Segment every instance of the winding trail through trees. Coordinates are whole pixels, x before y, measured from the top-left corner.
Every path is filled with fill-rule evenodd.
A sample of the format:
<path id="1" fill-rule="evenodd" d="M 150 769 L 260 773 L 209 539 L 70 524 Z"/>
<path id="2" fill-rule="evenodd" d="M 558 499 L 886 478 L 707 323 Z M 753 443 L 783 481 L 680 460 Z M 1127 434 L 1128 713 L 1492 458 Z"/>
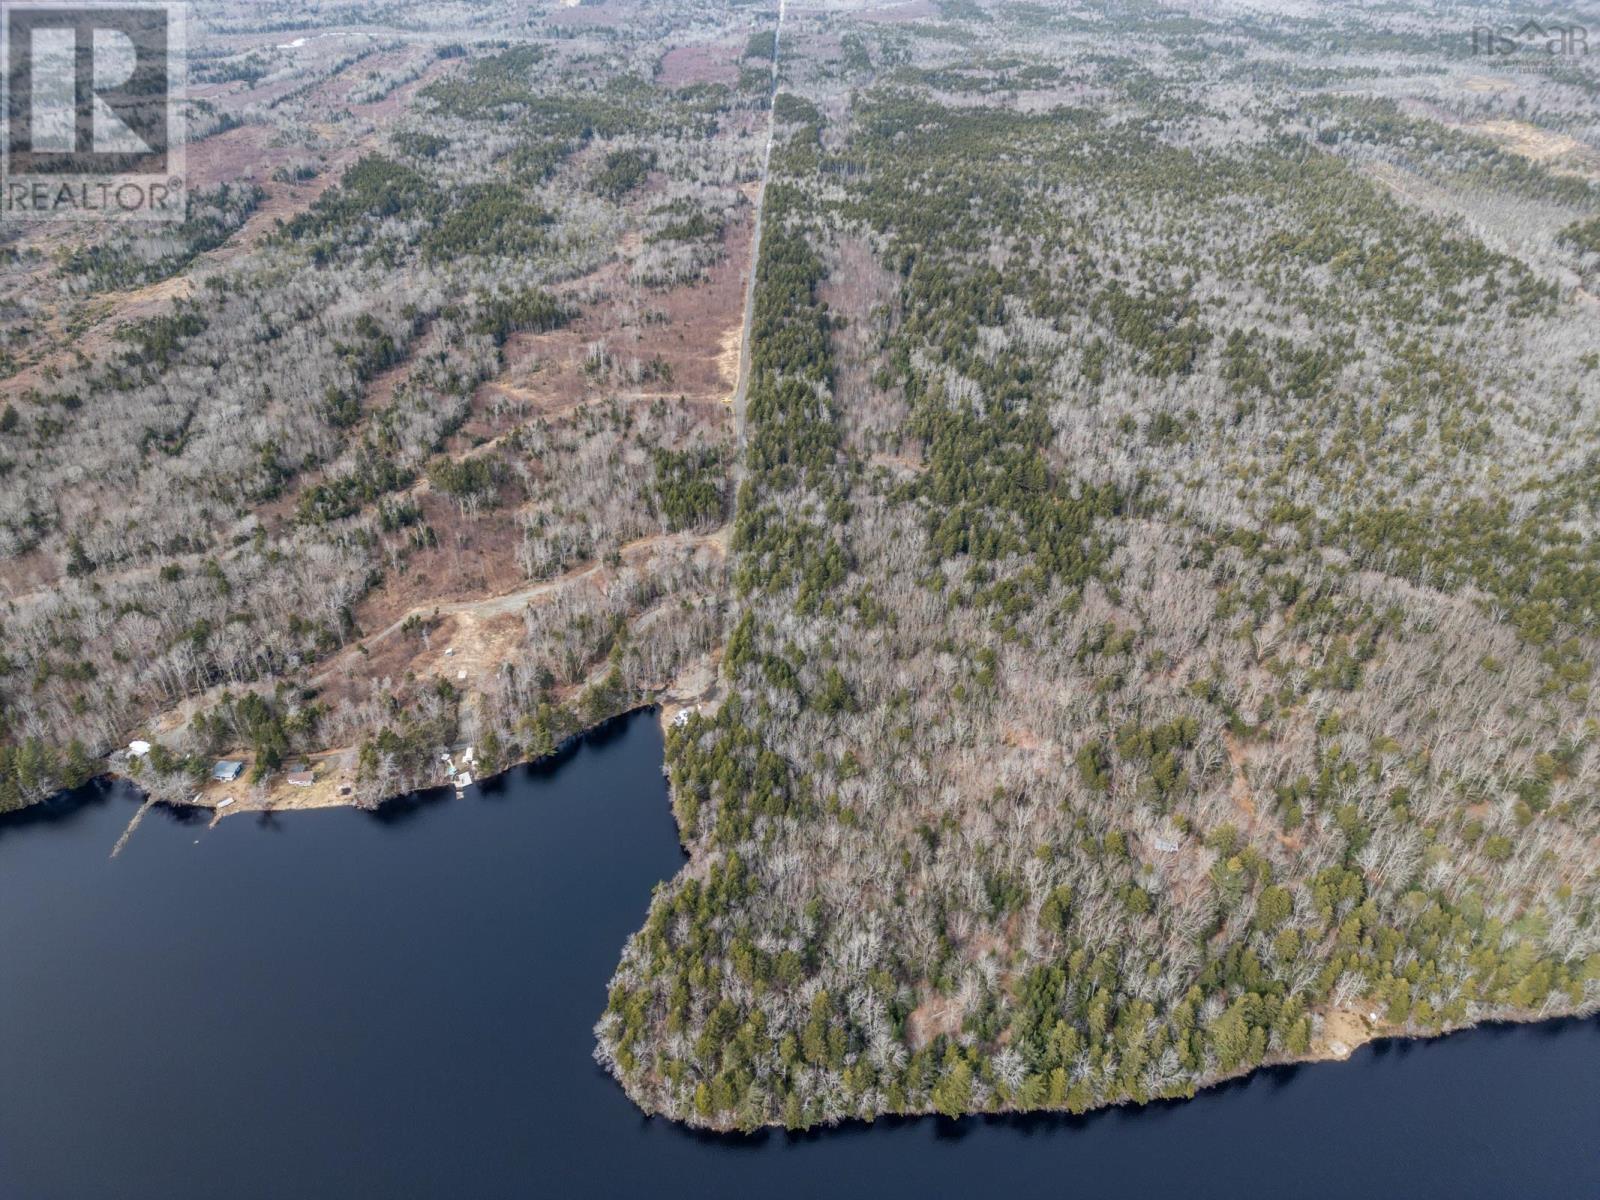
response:
<path id="1" fill-rule="evenodd" d="M 592 578 L 608 565 L 601 561 L 594 561 L 557 576 L 502 595 L 443 603 L 426 603 L 415 606 L 377 632 L 349 644 L 311 680 L 313 686 L 324 684 L 336 673 L 350 653 L 359 653 L 359 647 L 370 649 L 401 631 L 409 620 L 456 615 L 468 615 L 479 619 L 518 614 L 533 599 Z M 652 535 L 625 544 L 618 553 L 624 558 L 646 549 L 655 550 L 673 546 L 692 547 L 711 545 L 723 550 L 728 529 L 723 527 L 709 534 L 684 533 Z"/>

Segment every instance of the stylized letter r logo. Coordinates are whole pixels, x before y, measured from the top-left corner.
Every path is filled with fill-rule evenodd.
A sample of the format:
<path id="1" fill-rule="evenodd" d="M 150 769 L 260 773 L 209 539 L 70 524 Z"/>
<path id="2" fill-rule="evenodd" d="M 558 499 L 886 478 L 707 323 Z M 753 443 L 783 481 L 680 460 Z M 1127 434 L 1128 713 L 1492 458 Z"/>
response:
<path id="1" fill-rule="evenodd" d="M 13 167 L 51 174 L 137 172 L 164 172 L 169 141 L 168 14 L 164 7 L 135 4 L 75 7 L 5 4 L 8 147 Z"/>

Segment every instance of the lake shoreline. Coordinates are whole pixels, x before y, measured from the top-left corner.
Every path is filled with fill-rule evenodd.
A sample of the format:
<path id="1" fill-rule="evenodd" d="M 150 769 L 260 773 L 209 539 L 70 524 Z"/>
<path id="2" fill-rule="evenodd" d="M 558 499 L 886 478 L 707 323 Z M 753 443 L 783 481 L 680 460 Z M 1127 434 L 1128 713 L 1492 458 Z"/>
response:
<path id="1" fill-rule="evenodd" d="M 352 792 L 340 793 L 341 779 L 319 780 L 320 785 L 302 790 L 284 782 L 280 771 L 273 787 L 259 796 L 248 794 L 259 785 L 231 786 L 210 781 L 187 801 L 151 797 L 135 775 L 111 769 L 98 774 L 81 786 L 124 784 L 136 790 L 150 805 L 175 810 L 212 813 L 217 821 L 236 815 L 348 809 L 376 812 L 431 792 L 447 792 L 454 786 L 447 780 L 386 795 L 371 803 L 362 803 Z M 656 710 L 664 733 L 671 714 L 689 705 L 663 698 L 640 702 L 564 736 L 548 754 L 517 759 L 488 774 L 474 775 L 472 788 L 499 780 L 511 772 L 524 767 L 554 767 L 566 758 L 587 738 L 640 713 Z M 300 757 L 313 764 L 351 753 L 348 748 L 313 751 Z M 47 806 L 78 789 L 65 789 L 13 811 L 20 813 Z"/>
<path id="2" fill-rule="evenodd" d="M 1312 1052 L 1301 1056 L 1272 1056 L 1253 1066 L 1205 1078 L 1188 1095 L 1160 1096 L 1141 1101 L 1128 1098 L 1097 1104 L 1081 1110 L 1044 1106 L 1029 1108 L 1006 1106 L 966 1111 L 953 1118 L 931 1107 L 881 1112 L 873 1115 L 832 1118 L 792 1129 L 779 1122 L 766 1122 L 751 1128 L 707 1123 L 695 1118 L 680 1118 L 646 1107 L 620 1077 L 607 1070 L 640 1112 L 696 1134 L 741 1143 L 778 1131 L 797 1138 L 824 1136 L 830 1132 L 869 1128 L 884 1122 L 935 1120 L 942 1125 L 958 1126 L 970 1121 L 1045 1119 L 1084 1120 L 1113 1113 L 1179 1108 L 1271 1072 L 1328 1064 L 1344 1064 L 1364 1048 L 1410 1047 L 1444 1042 L 1464 1033 L 1582 1024 L 1600 1017 L 1600 1003 L 1571 1011 L 1543 1014 L 1498 1013 L 1433 1031 L 1376 1033 L 1348 1047 L 1345 1053 Z"/>
<path id="3" fill-rule="evenodd" d="M 1183 1104 L 1266 1071 L 1348 1061 L 1363 1046 L 1428 1044 L 1477 1029 L 1522 1027 L 1590 1019 L 1600 1013 L 1600 1003 L 1549 1013 L 1500 1011 L 1431 1031 L 1408 1031 L 1368 1020 L 1357 1006 L 1314 1013 L 1319 1028 L 1307 1054 L 1273 1056 L 1246 1068 L 1203 1078 L 1185 1095 L 1108 1101 L 1076 1112 L 1066 1107 L 1017 1108 L 1009 1105 L 969 1111 L 951 1119 L 931 1107 L 828 1119 L 792 1130 L 775 1120 L 745 1130 L 732 1123 L 709 1123 L 694 1117 L 675 1117 L 648 1106 L 620 1075 L 605 1069 L 639 1113 L 701 1134 L 740 1139 L 778 1130 L 800 1135 L 892 1120 L 916 1120 L 931 1117 L 958 1122 L 972 1118 L 1087 1117 L 1097 1113 Z M 396 793 L 368 806 L 344 796 L 327 803 L 271 803 L 253 804 L 238 802 L 221 809 L 214 804 L 177 802 L 149 798 L 135 778 L 108 770 L 87 786 L 125 783 L 144 797 L 116 849 L 131 835 L 149 808 L 212 813 L 212 825 L 231 815 L 355 809 L 381 815 L 437 799 L 451 788 L 448 783 Z M 557 769 L 587 741 L 615 729 L 641 714 L 655 711 L 663 736 L 675 712 L 693 705 L 658 697 L 630 706 L 564 737 L 549 754 L 513 761 L 492 774 L 476 777 L 472 787 L 496 783 L 521 768 Z M 6 815 L 15 816 L 41 809 L 70 793 L 61 793 Z M 1340 1039 L 1328 1039 L 1327 1022 L 1339 1016 Z M 684 843 L 674 813 L 672 824 L 681 849 Z M 667 785 L 669 812 L 671 800 L 670 780 Z"/>
<path id="4" fill-rule="evenodd" d="M 142 800 L 130 786 L 100 786 L 0 821 L 0 936 L 15 985 L 0 989 L 0 1056 L 14 1085 L 0 1089 L 0 1194 L 203 1200 L 243 1178 L 264 1195 L 346 1196 L 352 1177 L 374 1194 L 425 1200 L 456 1193 L 464 1176 L 484 1198 L 551 1194 L 807 1200 L 821 1194 L 903 1200 L 997 1190 L 1057 1191 L 1065 1168 L 1083 1194 L 1116 1200 L 1180 1193 L 1194 1200 L 1234 1200 L 1289 1190 L 1310 1200 L 1404 1193 L 1428 1200 L 1594 1194 L 1600 1178 L 1587 1146 L 1599 1117 L 1600 1021 L 1484 1022 L 1458 1037 L 1388 1037 L 1335 1072 L 1276 1062 L 1209 1085 L 1189 1102 L 1105 1105 L 1086 1111 L 977 1112 L 960 1121 L 889 1113 L 788 1132 L 775 1127 L 733 1134 L 645 1116 L 594 1060 L 592 1030 L 620 944 L 637 929 L 653 888 L 685 867 L 666 793 L 659 719 L 639 713 L 569 741 L 563 760 L 509 774 L 457 805 L 436 789 L 371 811 L 329 810 L 320 819 L 206 823 L 209 814 L 150 808 L 126 852 L 112 863 L 105 855 Z"/>

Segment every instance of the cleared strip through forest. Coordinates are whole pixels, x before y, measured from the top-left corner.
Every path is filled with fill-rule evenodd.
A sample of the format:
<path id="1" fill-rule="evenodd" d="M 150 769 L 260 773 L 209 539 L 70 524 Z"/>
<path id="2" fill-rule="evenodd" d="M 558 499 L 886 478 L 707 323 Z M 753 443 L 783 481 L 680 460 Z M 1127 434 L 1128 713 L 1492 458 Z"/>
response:
<path id="1" fill-rule="evenodd" d="M 744 440 L 745 412 L 751 361 L 751 340 L 757 267 L 760 259 L 765 195 L 770 169 L 775 130 L 775 103 L 778 87 L 782 29 L 786 8 L 786 0 L 780 0 L 777 27 L 775 32 L 768 103 L 769 123 L 764 151 L 760 183 L 755 204 L 754 223 L 745 293 L 738 378 L 733 402 L 737 448 L 742 453 Z"/>

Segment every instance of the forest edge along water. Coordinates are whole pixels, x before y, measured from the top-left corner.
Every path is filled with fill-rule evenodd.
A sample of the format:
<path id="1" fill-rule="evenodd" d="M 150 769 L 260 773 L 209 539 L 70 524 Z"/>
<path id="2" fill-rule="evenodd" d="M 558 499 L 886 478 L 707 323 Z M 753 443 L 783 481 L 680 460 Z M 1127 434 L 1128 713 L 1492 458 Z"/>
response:
<path id="1" fill-rule="evenodd" d="M 1182 1102 L 1067 1116 L 889 1119 L 806 1134 L 709 1135 L 641 1115 L 591 1058 L 593 1027 L 620 944 L 639 924 L 653 887 L 684 865 L 661 774 L 662 734 L 653 712 L 639 712 L 578 738 L 557 761 L 516 769 L 466 794 L 419 793 L 370 812 L 334 809 L 211 822 L 211 813 L 153 807 L 115 861 L 107 854 L 141 803 L 128 784 L 102 784 L 0 821 L 0 1197 L 429 1196 L 941 1196 L 1010 1190 L 1106 1196 L 1567 1196 L 1600 1194 L 1600 1021 L 1481 1028 L 1429 1043 L 1379 1041 L 1355 1050 L 1344 1066 L 1272 1067 Z"/>

